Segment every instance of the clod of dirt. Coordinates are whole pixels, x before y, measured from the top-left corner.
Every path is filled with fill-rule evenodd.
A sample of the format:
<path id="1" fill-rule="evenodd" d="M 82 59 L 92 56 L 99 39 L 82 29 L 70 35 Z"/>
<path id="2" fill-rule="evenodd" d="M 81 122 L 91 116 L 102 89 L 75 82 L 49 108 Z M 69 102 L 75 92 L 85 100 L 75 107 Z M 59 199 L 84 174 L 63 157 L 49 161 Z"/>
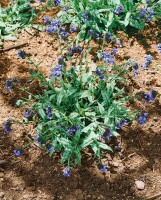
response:
<path id="1" fill-rule="evenodd" d="M 144 190 L 145 186 L 145 183 L 142 181 L 135 181 L 136 187 L 140 190 Z"/>
<path id="2" fill-rule="evenodd" d="M 4 192 L 0 192 L 0 198 L 2 198 L 6 195 L 5 194 Z"/>
<path id="3" fill-rule="evenodd" d="M 3 178 L 4 177 L 4 173 L 2 172 L 0 172 L 0 178 Z"/>

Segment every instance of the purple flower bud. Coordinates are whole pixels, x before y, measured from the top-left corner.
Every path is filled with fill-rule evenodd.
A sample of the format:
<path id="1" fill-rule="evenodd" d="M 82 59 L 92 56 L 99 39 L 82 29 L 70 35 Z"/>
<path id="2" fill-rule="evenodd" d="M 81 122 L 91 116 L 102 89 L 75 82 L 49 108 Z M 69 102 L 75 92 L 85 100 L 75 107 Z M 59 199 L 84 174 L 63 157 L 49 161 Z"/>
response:
<path id="1" fill-rule="evenodd" d="M 107 171 L 106 166 L 101 165 L 99 168 L 102 173 L 105 173 Z"/>
<path id="2" fill-rule="evenodd" d="M 9 133 L 13 132 L 12 131 L 11 127 L 13 119 L 11 118 L 8 119 L 8 120 L 4 122 L 4 124 L 2 128 L 3 128 L 4 132 Z"/>
<path id="3" fill-rule="evenodd" d="M 71 168 L 67 167 L 63 170 L 63 175 L 66 177 L 70 177 L 71 174 L 70 169 Z"/>
<path id="4" fill-rule="evenodd" d="M 161 43 L 158 43 L 157 46 L 159 53 L 161 53 Z"/>
<path id="5" fill-rule="evenodd" d="M 123 10 L 122 6 L 118 6 L 114 12 L 117 16 L 118 15 L 121 14 Z"/>
<path id="6" fill-rule="evenodd" d="M 148 113 L 143 113 L 142 115 L 138 116 L 138 122 L 142 125 L 144 125 L 146 122 L 148 115 Z"/>
<path id="7" fill-rule="evenodd" d="M 45 18 L 44 16 L 44 23 L 48 24 L 52 21 L 51 20 L 50 18 L 46 16 Z"/>
<path id="8" fill-rule="evenodd" d="M 17 157 L 23 156 L 22 155 L 22 148 L 17 148 L 13 151 L 14 153 Z"/>
<path id="9" fill-rule="evenodd" d="M 25 59 L 26 57 L 26 53 L 24 51 L 20 50 L 18 50 L 18 56 L 17 54 L 18 58 Z"/>

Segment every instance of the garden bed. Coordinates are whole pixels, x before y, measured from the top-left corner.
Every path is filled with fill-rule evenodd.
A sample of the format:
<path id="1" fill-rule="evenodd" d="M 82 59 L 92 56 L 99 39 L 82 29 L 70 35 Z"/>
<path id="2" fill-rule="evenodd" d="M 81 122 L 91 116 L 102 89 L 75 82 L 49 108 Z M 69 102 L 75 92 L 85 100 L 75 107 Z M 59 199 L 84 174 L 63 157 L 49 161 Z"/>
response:
<path id="1" fill-rule="evenodd" d="M 62 167 L 59 163 L 59 154 L 49 158 L 48 154 L 39 150 L 35 147 L 25 151 L 23 156 L 18 158 L 13 155 L 13 151 L 17 146 L 21 146 L 25 132 L 23 128 L 16 125 L 13 128 L 13 133 L 8 135 L 0 129 L 1 138 L 0 139 L 0 160 L 4 160 L 7 162 L 0 166 L 0 199 L 13 200 L 28 200 L 32 199 L 39 200 L 49 199 L 57 200 L 61 199 L 66 200 L 92 200 L 96 199 L 123 200 L 138 200 L 151 198 L 160 200 L 161 182 L 161 160 L 160 156 L 161 150 L 161 100 L 160 96 L 161 92 L 161 54 L 158 53 L 157 45 L 161 40 L 161 28 L 160 21 L 146 25 L 145 31 L 140 31 L 137 33 L 130 33 L 122 36 L 122 32 L 117 33 L 122 37 L 124 42 L 123 47 L 118 47 L 119 53 L 116 59 L 117 63 L 121 63 L 129 58 L 131 58 L 141 65 L 145 62 L 145 54 L 151 54 L 154 58 L 147 70 L 141 68 L 137 77 L 130 75 L 127 81 L 127 89 L 132 94 L 139 92 L 149 92 L 151 88 L 155 89 L 158 93 L 157 98 L 152 102 L 146 104 L 144 100 L 137 101 L 129 106 L 133 109 L 146 110 L 149 114 L 147 122 L 144 126 L 135 123 L 122 129 L 119 137 L 110 139 L 110 142 L 115 150 L 113 154 L 108 154 L 102 160 L 103 164 L 107 165 L 108 169 L 105 174 L 101 174 L 93 158 L 89 149 L 83 154 L 82 167 L 77 169 L 73 169 L 70 178 L 62 176 Z M 16 77 L 32 91 L 39 94 L 39 86 L 34 83 L 28 84 L 29 76 L 29 72 L 33 69 L 25 61 L 17 58 L 17 49 L 12 49 L 0 54 L 0 67 L 1 71 L 0 80 L 0 103 L 1 107 L 0 118 L 0 127 L 2 127 L 4 121 L 11 117 L 15 119 L 22 119 L 23 108 L 18 108 L 14 105 L 18 99 L 26 94 L 18 94 L 16 90 L 10 93 L 4 88 L 6 79 Z M 39 32 L 32 29 L 30 33 L 25 31 L 19 34 L 19 38 L 14 42 L 9 41 L 5 42 L 4 48 L 27 42 L 21 49 L 30 54 L 30 59 L 37 62 L 41 61 L 40 68 L 47 76 L 50 72 L 51 66 L 56 63 L 60 53 L 59 45 L 53 37 L 44 32 Z M 136 179 L 145 182 L 145 189 L 139 190 L 135 184 Z M 34 125 L 24 127 L 26 131 L 31 134 L 34 130 Z M 98 44 L 93 41 L 91 45 L 97 47 Z M 158 195 L 158 197 L 150 198 L 154 195 Z M 110 48 L 107 44 L 107 50 Z"/>

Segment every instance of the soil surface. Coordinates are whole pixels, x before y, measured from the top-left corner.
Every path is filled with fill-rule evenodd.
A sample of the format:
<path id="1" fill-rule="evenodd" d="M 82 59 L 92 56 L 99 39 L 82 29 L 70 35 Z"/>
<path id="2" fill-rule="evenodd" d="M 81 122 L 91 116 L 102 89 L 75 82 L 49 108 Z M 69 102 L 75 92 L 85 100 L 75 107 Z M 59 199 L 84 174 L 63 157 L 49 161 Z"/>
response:
<path id="1" fill-rule="evenodd" d="M 50 159 L 47 153 L 42 152 L 35 147 L 26 149 L 22 157 L 15 157 L 13 151 L 15 148 L 24 144 L 24 135 L 26 132 L 32 135 L 34 131 L 34 125 L 26 126 L 25 127 L 14 125 L 12 134 L 7 134 L 3 132 L 2 128 L 4 121 L 11 117 L 15 119 L 23 120 L 23 112 L 22 108 L 17 108 L 15 102 L 22 97 L 25 97 L 24 91 L 21 93 L 16 90 L 10 93 L 4 88 L 5 81 L 10 78 L 15 77 L 19 79 L 23 85 L 27 86 L 29 90 L 39 93 L 39 88 L 36 82 L 28 84 L 29 76 L 29 72 L 34 68 L 27 64 L 26 60 L 17 59 L 17 49 L 15 48 L 0 54 L 0 107 L 1 105 L 0 117 L 0 200 L 83 200 L 132 200 L 153 199 L 157 200 L 161 199 L 161 104 L 161 100 L 160 96 L 161 92 L 161 56 L 157 49 L 157 45 L 161 40 L 161 21 L 147 25 L 144 31 L 134 32 L 129 29 L 129 34 L 118 33 L 124 42 L 123 48 L 118 47 L 119 53 L 117 57 L 117 62 L 119 63 L 131 58 L 141 65 L 145 62 L 145 54 L 151 54 L 155 58 L 149 66 L 147 70 L 140 68 L 138 77 L 134 77 L 130 73 L 127 83 L 130 93 L 134 94 L 138 92 L 149 92 L 151 88 L 155 89 L 158 94 L 155 100 L 147 104 L 144 100 L 137 101 L 130 107 L 140 110 L 144 110 L 150 114 L 146 124 L 142 126 L 135 122 L 130 126 L 122 129 L 119 137 L 110 141 L 114 149 L 117 144 L 121 149 L 115 150 L 112 155 L 108 154 L 102 160 L 104 164 L 108 166 L 108 170 L 105 174 L 101 174 L 97 167 L 96 163 L 90 153 L 83 155 L 82 167 L 77 169 L 72 169 L 72 173 L 70 178 L 63 177 L 62 172 L 63 166 L 59 164 L 57 155 Z M 44 32 L 39 32 L 33 29 L 29 30 L 19 34 L 18 40 L 5 42 L 4 48 L 27 42 L 29 43 L 20 48 L 30 55 L 30 59 L 37 63 L 41 61 L 40 67 L 43 72 L 48 75 L 53 64 L 57 63 L 57 59 L 60 55 L 60 49 L 56 39 Z M 143 181 L 146 187 L 140 191 L 136 186 L 135 181 Z M 93 48 L 99 44 L 93 42 Z M 107 43 L 106 49 L 110 49 Z M 51 9 L 49 14 L 52 16 Z M 3 5 L 6 5 L 4 0 Z"/>

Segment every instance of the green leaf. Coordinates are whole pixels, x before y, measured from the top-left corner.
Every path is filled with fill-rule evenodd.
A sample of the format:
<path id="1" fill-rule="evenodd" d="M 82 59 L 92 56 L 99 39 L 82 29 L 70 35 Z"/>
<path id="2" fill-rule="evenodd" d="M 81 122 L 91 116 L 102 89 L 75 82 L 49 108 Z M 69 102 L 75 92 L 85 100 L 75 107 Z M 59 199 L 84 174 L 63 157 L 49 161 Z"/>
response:
<path id="1" fill-rule="evenodd" d="M 7 35 L 2 37 L 4 38 L 2 39 L 7 40 L 17 40 L 17 37 L 11 35 Z"/>
<path id="2" fill-rule="evenodd" d="M 40 115 L 42 119 L 45 119 L 46 115 L 44 111 L 41 107 L 39 107 L 36 109 L 38 114 Z"/>
<path id="3" fill-rule="evenodd" d="M 103 106 L 103 105 L 98 102 L 98 106 L 100 114 L 103 114 L 105 111 L 104 107 Z"/>
<path id="4" fill-rule="evenodd" d="M 99 142 L 98 142 L 99 147 L 106 150 L 112 151 L 114 150 L 110 149 L 112 148 L 107 145 L 103 143 Z"/>
<path id="5" fill-rule="evenodd" d="M 129 24 L 130 20 L 131 12 L 127 12 L 126 15 L 124 22 L 125 27 Z"/>

